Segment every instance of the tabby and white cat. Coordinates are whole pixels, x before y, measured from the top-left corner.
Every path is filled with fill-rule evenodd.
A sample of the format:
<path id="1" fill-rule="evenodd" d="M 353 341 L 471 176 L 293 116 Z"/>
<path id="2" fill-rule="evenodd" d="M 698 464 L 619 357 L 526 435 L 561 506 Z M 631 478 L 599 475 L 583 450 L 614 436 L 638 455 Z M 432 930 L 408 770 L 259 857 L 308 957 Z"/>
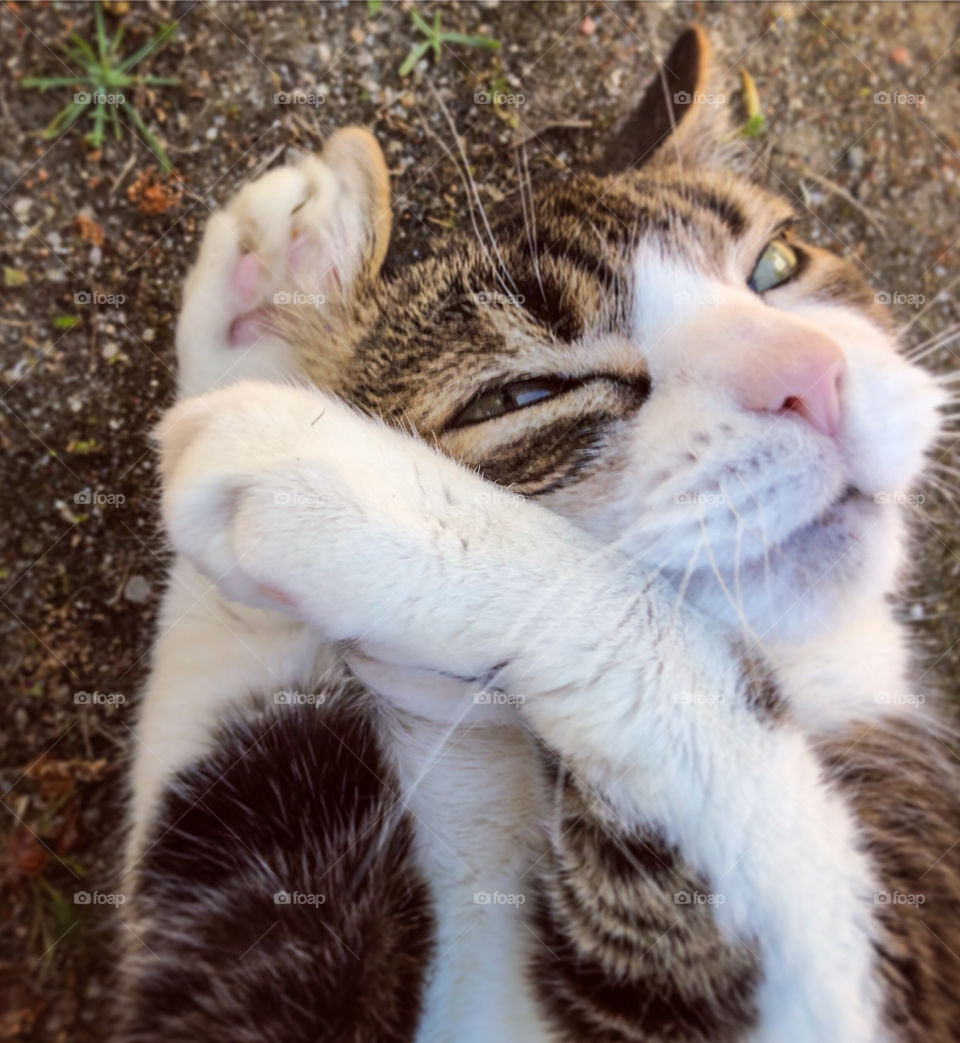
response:
<path id="1" fill-rule="evenodd" d="M 382 276 L 390 223 L 386 168 L 376 142 L 357 127 L 336 133 L 320 157 L 264 175 L 211 220 L 185 291 L 177 335 L 182 400 L 161 423 L 164 522 L 177 551 L 138 731 L 128 866 L 129 951 L 123 964 L 123 1041 L 302 1041 L 949 1041 L 960 1019 L 960 886 L 957 776 L 929 705 L 892 695 L 913 691 L 907 642 L 886 600 L 905 557 L 905 523 L 895 499 L 916 481 L 938 426 L 939 386 L 898 353 L 886 318 L 849 264 L 795 239 L 789 206 L 725 168 L 705 81 L 708 45 L 696 28 L 684 34 L 594 174 L 558 179 L 422 263 Z"/>

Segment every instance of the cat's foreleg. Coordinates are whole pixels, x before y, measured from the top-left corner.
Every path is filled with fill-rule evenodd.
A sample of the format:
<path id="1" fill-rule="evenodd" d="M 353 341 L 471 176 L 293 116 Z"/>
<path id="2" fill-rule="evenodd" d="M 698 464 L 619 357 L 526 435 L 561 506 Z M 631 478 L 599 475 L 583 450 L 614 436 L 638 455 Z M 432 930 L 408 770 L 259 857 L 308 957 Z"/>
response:
<path id="1" fill-rule="evenodd" d="M 610 808 L 625 830 L 654 827 L 725 899 L 715 905 L 715 918 L 730 935 L 757 951 L 761 964 L 759 1040 L 882 1040 L 874 957 L 873 878 L 848 809 L 826 783 L 805 737 L 758 698 L 730 643 L 693 614 L 675 612 L 674 597 L 554 515 L 514 497 L 491 498 L 488 485 L 428 447 L 358 415 L 332 398 L 307 390 L 246 383 L 177 408 L 163 427 L 164 515 L 174 544 L 235 597 L 261 607 L 277 607 L 335 640 L 352 641 L 392 661 L 490 681 L 522 697 L 522 715 L 546 745 Z"/>

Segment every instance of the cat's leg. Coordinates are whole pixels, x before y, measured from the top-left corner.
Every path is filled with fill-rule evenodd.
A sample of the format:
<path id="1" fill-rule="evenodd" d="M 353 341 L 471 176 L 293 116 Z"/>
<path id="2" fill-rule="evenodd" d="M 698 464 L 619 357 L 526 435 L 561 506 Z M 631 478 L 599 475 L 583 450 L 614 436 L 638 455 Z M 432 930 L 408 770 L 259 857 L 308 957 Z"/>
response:
<path id="1" fill-rule="evenodd" d="M 284 316 L 308 308 L 322 313 L 329 302 L 361 277 L 375 273 L 385 251 L 390 227 L 388 177 L 383 158 L 373 138 L 360 128 L 345 128 L 329 139 L 321 156 L 307 156 L 295 165 L 275 168 L 244 187 L 226 206 L 210 215 L 197 259 L 185 282 L 176 335 L 179 397 L 199 394 L 242 379 L 300 379 L 300 366 L 296 352 L 284 335 Z"/>
<path id="2" fill-rule="evenodd" d="M 492 505 L 487 485 L 430 448 L 363 418 L 321 393 L 249 383 L 177 407 L 164 424 L 164 516 L 174 543 L 234 596 L 260 606 L 277 606 L 336 640 L 360 641 L 380 657 L 468 677 L 484 676 L 524 697 L 522 714 L 545 743 L 622 824 L 656 832 L 721 896 L 712 913 L 724 930 L 757 951 L 761 966 L 758 1039 L 802 1042 L 831 1038 L 871 1043 L 884 1039 L 874 953 L 873 878 L 847 807 L 824 781 L 815 755 L 801 732 L 772 713 L 726 641 L 693 615 L 677 615 L 672 597 L 549 512 L 507 496 Z"/>
<path id="3" fill-rule="evenodd" d="M 119 1000 L 121 1022 L 110 1035 L 124 1043 L 170 1040 L 410 1040 L 420 1019 L 423 983 L 433 941 L 431 899 L 411 853 L 412 834 L 372 712 L 361 691 L 341 701 L 342 677 L 334 650 L 305 625 L 277 612 L 262 611 L 228 600 L 181 555 L 172 568 L 132 749 L 134 761 L 126 866 L 118 886 L 127 899 L 119 912 L 126 946 Z M 346 278 L 365 248 L 362 229 L 354 240 L 335 204 L 358 154 L 370 151 L 370 136 L 354 129 L 336 135 L 324 157 L 271 173 L 249 186 L 208 224 L 198 261 L 187 282 L 177 336 L 181 397 L 254 374 L 283 381 L 297 372 L 290 349 L 272 326 L 276 309 L 293 293 L 321 295 L 330 277 Z"/>

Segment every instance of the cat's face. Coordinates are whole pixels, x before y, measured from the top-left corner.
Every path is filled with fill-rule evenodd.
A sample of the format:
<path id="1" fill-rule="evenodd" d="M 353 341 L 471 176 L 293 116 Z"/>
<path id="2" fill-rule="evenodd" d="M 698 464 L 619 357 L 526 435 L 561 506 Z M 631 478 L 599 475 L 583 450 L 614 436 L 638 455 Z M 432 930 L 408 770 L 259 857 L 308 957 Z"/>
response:
<path id="1" fill-rule="evenodd" d="M 880 306 L 851 265 L 794 238 L 790 207 L 742 178 L 699 165 L 695 152 L 666 149 L 640 170 L 553 184 L 493 222 L 492 235 L 453 243 L 443 255 L 409 270 L 379 290 L 377 314 L 358 343 L 343 393 L 394 421 L 412 425 L 445 451 L 517 493 L 528 495 L 666 576 L 708 613 L 775 640 L 804 640 L 892 588 L 904 545 L 902 500 L 916 481 L 937 428 L 940 394 L 932 378 L 899 355 Z"/>

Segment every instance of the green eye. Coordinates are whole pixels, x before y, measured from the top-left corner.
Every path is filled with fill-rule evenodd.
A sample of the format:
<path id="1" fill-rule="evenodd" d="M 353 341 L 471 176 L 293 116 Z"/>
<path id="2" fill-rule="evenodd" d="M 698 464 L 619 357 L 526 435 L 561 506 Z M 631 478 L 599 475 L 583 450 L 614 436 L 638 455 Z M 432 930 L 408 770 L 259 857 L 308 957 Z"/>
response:
<path id="1" fill-rule="evenodd" d="M 512 382 L 501 387 L 484 392 L 475 397 L 450 423 L 449 428 L 461 427 L 499 417 L 535 404 L 563 393 L 581 384 L 579 380 L 548 376 L 531 378 Z"/>
<path id="2" fill-rule="evenodd" d="M 761 255 L 748 282 L 749 287 L 757 293 L 762 293 L 786 282 L 796 274 L 799 266 L 798 254 L 783 239 L 775 239 L 769 243 Z"/>

